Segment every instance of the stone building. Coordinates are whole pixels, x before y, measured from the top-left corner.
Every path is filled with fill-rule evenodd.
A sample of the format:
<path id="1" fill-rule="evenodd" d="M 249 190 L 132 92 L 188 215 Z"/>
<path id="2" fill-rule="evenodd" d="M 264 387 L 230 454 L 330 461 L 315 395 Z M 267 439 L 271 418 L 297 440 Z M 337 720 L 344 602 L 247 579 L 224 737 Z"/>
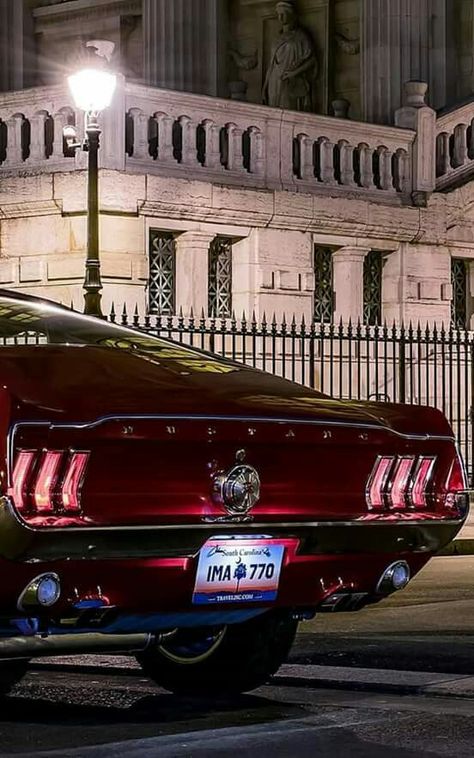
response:
<path id="1" fill-rule="evenodd" d="M 86 191 L 85 154 L 68 152 L 61 131 L 66 124 L 83 125 L 64 82 L 75 54 L 88 39 L 106 39 L 115 42 L 114 65 L 121 75 L 112 107 L 101 115 L 100 229 L 104 311 L 124 303 L 145 312 L 230 315 L 231 311 L 321 320 L 451 322 L 471 328 L 474 290 L 474 103 L 470 102 L 474 79 L 474 25 L 472 0 L 215 0 L 0 0 L 0 285 L 81 305 L 85 255 Z"/>

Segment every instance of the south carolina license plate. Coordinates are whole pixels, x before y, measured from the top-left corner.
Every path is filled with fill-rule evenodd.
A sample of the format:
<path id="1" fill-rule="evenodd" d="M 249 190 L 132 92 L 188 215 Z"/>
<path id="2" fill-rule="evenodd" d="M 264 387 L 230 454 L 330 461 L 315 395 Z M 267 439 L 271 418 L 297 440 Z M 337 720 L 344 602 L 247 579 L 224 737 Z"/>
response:
<path id="1" fill-rule="evenodd" d="M 285 547 L 280 544 L 262 540 L 230 539 L 225 540 L 209 539 L 200 552 L 196 579 L 193 596 L 193 603 L 197 604 L 272 601 L 277 597 L 280 573 Z"/>

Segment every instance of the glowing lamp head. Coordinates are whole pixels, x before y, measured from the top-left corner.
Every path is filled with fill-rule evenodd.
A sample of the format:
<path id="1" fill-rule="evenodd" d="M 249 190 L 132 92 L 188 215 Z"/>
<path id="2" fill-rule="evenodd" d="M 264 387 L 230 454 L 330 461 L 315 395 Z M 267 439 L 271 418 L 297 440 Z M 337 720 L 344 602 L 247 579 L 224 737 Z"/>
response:
<path id="1" fill-rule="evenodd" d="M 86 112 L 98 112 L 102 111 L 110 105 L 115 91 L 117 80 L 116 75 L 108 71 L 95 68 L 85 68 L 69 76 L 68 81 L 69 85 L 76 107 Z"/>

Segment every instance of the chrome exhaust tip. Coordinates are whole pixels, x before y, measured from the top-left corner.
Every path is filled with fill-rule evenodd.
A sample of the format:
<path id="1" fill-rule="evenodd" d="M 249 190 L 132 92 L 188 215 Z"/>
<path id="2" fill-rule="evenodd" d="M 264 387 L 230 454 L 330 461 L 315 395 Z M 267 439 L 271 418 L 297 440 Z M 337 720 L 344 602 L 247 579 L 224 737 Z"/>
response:
<path id="1" fill-rule="evenodd" d="M 376 588 L 376 594 L 385 596 L 391 594 L 404 588 L 408 585 L 411 577 L 410 567 L 406 561 L 396 561 L 387 567 L 380 578 Z"/>
<path id="2" fill-rule="evenodd" d="M 38 610 L 42 608 L 50 608 L 59 600 L 61 593 L 61 585 L 59 575 L 50 572 L 39 575 L 29 582 L 18 598 L 17 605 L 18 610 L 25 611 Z"/>

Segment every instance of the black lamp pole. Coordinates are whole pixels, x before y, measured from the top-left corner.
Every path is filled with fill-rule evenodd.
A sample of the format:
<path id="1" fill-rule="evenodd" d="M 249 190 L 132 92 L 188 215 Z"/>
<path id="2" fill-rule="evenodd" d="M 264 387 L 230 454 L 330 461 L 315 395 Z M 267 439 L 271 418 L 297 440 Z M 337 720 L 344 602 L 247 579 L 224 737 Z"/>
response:
<path id="1" fill-rule="evenodd" d="M 100 271 L 99 232 L 99 208 L 98 185 L 98 156 L 100 131 L 96 113 L 86 113 L 86 131 L 87 139 L 84 147 L 88 152 L 88 194 L 87 217 L 87 255 L 85 269 L 85 275 L 83 287 L 85 291 L 84 300 L 84 314 L 103 317 L 101 306 L 101 295 L 102 285 Z"/>

